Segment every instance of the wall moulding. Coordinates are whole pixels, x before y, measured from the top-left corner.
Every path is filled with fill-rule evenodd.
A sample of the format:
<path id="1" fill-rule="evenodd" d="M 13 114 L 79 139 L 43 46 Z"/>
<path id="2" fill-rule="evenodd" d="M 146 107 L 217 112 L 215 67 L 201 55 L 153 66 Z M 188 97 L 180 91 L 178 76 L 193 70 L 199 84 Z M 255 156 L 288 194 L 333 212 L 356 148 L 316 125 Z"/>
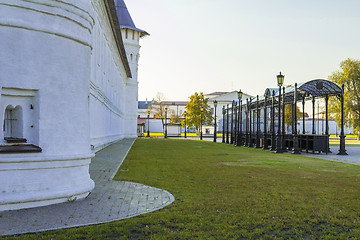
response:
<path id="1" fill-rule="evenodd" d="M 29 89 L 13 88 L 9 88 L 3 87 L 1 90 L 1 95 L 10 96 L 23 96 L 28 97 L 26 96 L 32 97 L 36 96 L 36 95 L 38 91 L 37 89 Z"/>
<path id="2" fill-rule="evenodd" d="M 24 29 L 30 31 L 53 35 L 73 41 L 92 48 L 90 39 L 90 35 L 95 21 L 88 14 L 87 18 L 81 11 L 81 16 L 78 9 L 76 13 L 69 8 L 69 5 L 63 4 L 62 6 L 52 5 L 41 3 L 36 3 L 32 2 L 15 0 L 15 1 L 0 0 L 0 9 L 2 13 L 0 16 L 0 26 L 3 27 L 19 29 Z M 66 26 L 61 28 L 58 26 Z"/>

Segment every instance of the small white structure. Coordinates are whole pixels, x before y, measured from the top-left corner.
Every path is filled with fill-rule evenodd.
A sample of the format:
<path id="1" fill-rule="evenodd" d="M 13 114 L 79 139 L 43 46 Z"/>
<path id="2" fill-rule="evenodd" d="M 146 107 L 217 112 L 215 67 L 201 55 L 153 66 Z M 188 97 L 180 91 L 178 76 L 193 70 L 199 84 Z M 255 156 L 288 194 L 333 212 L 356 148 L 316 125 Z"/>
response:
<path id="1" fill-rule="evenodd" d="M 122 138 L 136 136 L 137 98 L 137 67 L 139 56 L 139 38 L 147 34 L 135 27 L 122 0 L 73 0 L 54 1 L 50 0 L 0 0 L 0 34 L 1 38 L 0 51 L 0 120 L 2 127 L 0 134 L 0 211 L 33 207 L 68 201 L 86 197 L 94 187 L 94 182 L 90 179 L 89 164 L 95 152 Z M 130 34 L 131 38 L 124 37 L 124 44 L 122 36 Z"/>

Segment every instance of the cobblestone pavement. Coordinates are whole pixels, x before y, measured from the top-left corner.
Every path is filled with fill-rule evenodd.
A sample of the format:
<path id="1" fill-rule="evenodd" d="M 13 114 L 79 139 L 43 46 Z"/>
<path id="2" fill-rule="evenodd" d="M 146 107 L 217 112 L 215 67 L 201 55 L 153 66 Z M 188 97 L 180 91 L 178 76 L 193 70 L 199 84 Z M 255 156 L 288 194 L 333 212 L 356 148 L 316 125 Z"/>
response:
<path id="1" fill-rule="evenodd" d="M 125 139 L 97 153 L 90 165 L 90 173 L 91 177 L 95 182 L 95 188 L 87 198 L 82 200 L 36 208 L 11 211 L 0 212 L 0 235 L 9 235 L 58 229 L 89 225 L 114 221 L 132 217 L 160 209 L 170 204 L 175 200 L 172 194 L 164 190 L 159 189 L 136 183 L 112 180 L 135 140 L 136 139 Z"/>

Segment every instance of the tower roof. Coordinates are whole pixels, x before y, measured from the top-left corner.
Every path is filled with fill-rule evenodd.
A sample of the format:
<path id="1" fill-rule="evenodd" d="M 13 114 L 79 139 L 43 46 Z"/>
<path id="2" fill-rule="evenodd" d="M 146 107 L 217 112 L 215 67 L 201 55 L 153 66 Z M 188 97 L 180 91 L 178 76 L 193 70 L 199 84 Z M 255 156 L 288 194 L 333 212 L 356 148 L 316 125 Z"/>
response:
<path id="1" fill-rule="evenodd" d="M 147 32 L 136 27 L 132 19 L 124 1 L 125 0 L 115 0 L 116 9 L 117 15 L 119 21 L 120 27 L 122 30 L 124 28 L 134 30 L 140 32 L 141 37 L 146 36 L 144 35 L 149 35 Z"/>

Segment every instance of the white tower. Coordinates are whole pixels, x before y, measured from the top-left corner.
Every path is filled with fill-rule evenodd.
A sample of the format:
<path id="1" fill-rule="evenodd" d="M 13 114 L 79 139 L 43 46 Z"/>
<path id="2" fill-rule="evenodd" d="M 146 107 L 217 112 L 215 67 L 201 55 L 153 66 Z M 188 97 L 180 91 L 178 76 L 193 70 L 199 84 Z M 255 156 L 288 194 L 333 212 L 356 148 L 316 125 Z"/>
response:
<path id="1" fill-rule="evenodd" d="M 123 0 L 115 0 L 118 17 L 122 35 L 122 37 L 130 68 L 132 77 L 127 79 L 126 88 L 126 95 L 127 102 L 126 107 L 127 117 L 126 115 L 127 121 L 126 126 L 130 126 L 127 130 L 129 135 L 136 133 L 136 121 L 133 120 L 137 118 L 138 76 L 138 64 L 140 56 L 139 54 L 140 48 L 139 39 L 150 34 L 145 31 L 137 28 L 134 23 Z M 136 102 L 133 98 L 136 97 Z"/>

